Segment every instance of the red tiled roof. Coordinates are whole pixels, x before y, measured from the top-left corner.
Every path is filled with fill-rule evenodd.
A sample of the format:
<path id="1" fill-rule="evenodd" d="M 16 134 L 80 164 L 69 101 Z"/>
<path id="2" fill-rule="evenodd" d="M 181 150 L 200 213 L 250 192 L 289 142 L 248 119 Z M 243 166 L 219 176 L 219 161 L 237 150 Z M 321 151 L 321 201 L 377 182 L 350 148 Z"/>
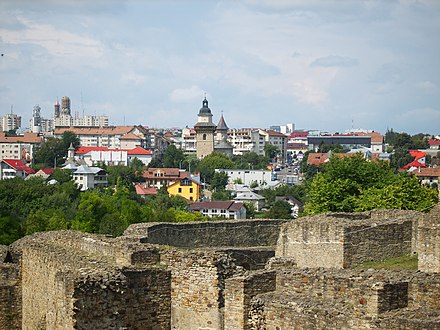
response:
<path id="1" fill-rule="evenodd" d="M 54 170 L 53 168 L 42 168 L 39 170 L 48 175 L 49 175 L 53 174 Z"/>
<path id="2" fill-rule="evenodd" d="M 274 136 L 287 137 L 286 135 L 276 131 L 272 130 L 266 130 L 266 131 L 269 135 L 270 136 Z"/>
<path id="3" fill-rule="evenodd" d="M 82 146 L 77 149 L 76 148 L 75 154 L 80 155 L 88 154 L 89 153 L 93 151 L 125 151 L 130 155 L 152 155 L 152 151 L 151 150 L 147 150 L 143 148 L 138 146 L 133 149 L 111 149 L 107 147 L 98 147 Z"/>
<path id="4" fill-rule="evenodd" d="M 150 150 L 147 150 L 139 146 L 138 146 L 133 149 L 129 150 L 127 150 L 127 153 L 130 155 L 151 155 L 154 153 Z"/>
<path id="5" fill-rule="evenodd" d="M 62 133 L 66 131 L 70 131 L 78 135 L 120 135 L 127 134 L 137 126 L 107 126 L 105 127 L 61 127 L 55 128 L 54 134 L 59 135 L 64 134 Z"/>
<path id="6" fill-rule="evenodd" d="M 189 173 L 186 171 L 181 171 L 177 168 L 149 168 L 149 169 L 143 171 L 142 177 L 148 179 L 182 179 L 188 177 L 189 177 Z M 155 176 L 155 173 L 159 173 L 160 172 L 162 176 Z"/>
<path id="7" fill-rule="evenodd" d="M 404 170 L 410 169 L 411 167 L 422 168 L 428 167 L 425 164 L 421 163 L 416 160 L 415 160 L 410 163 L 402 167 L 401 169 Z"/>
<path id="8" fill-rule="evenodd" d="M 4 162 L 13 168 L 18 171 L 23 171 L 27 173 L 28 174 L 34 174 L 35 172 L 35 171 L 26 165 L 26 164 L 19 160 L 13 159 L 3 159 L 3 163 Z"/>
<path id="9" fill-rule="evenodd" d="M 432 139 L 431 138 L 428 142 L 430 146 L 440 146 L 440 140 Z"/>
<path id="10" fill-rule="evenodd" d="M 140 137 L 132 133 L 127 133 L 129 134 L 125 134 L 119 138 L 122 140 L 142 140 L 142 137 Z"/>
<path id="11" fill-rule="evenodd" d="M 157 194 L 157 192 L 156 188 L 152 187 L 144 187 L 140 184 L 136 184 L 135 187 L 136 193 L 139 195 L 152 195 Z"/>
<path id="12" fill-rule="evenodd" d="M 328 157 L 327 153 L 309 153 L 308 155 L 307 164 L 312 165 L 320 165 L 324 163 L 328 158 Z"/>
<path id="13" fill-rule="evenodd" d="M 6 136 L 6 132 L 0 132 L 0 143 L 19 143 L 17 142 L 26 143 L 41 143 L 43 139 L 43 138 L 36 133 L 24 133 L 24 135 L 14 136 Z"/>
<path id="14" fill-rule="evenodd" d="M 412 173 L 418 177 L 440 177 L 440 167 L 428 167 L 426 168 L 420 168 L 416 171 L 415 171 Z"/>
<path id="15" fill-rule="evenodd" d="M 409 150 L 409 154 L 410 153 L 412 157 L 415 157 L 415 160 L 419 160 L 419 159 L 424 157 L 426 156 L 426 152 L 424 152 L 417 150 Z"/>

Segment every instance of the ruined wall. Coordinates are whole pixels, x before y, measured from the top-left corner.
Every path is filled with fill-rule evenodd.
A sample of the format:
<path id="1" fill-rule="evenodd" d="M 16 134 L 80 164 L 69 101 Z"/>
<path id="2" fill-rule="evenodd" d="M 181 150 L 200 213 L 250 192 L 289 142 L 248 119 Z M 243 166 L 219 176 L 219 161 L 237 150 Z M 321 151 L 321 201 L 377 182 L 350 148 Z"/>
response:
<path id="1" fill-rule="evenodd" d="M 21 329 L 21 286 L 19 274 L 19 269 L 18 265 L 10 263 L 3 263 L 6 253 L 2 256 L 0 251 L 0 257 L 3 257 L 0 261 L 0 329 L 8 329 L 12 330 L 17 329 Z"/>
<path id="2" fill-rule="evenodd" d="M 226 280 L 225 289 L 225 305 L 224 328 L 226 330 L 249 329 L 248 318 L 251 307 L 251 302 L 254 297 L 260 294 L 268 292 L 275 291 L 276 285 L 276 273 L 273 271 L 258 271 L 242 276 L 236 276 Z"/>
<path id="3" fill-rule="evenodd" d="M 419 224 L 418 231 L 418 269 L 424 272 L 440 273 L 440 204 L 434 208 L 424 218 Z"/>
<path id="4" fill-rule="evenodd" d="M 93 249 L 93 239 L 99 240 L 96 236 L 67 232 L 37 234 L 23 239 L 25 241 L 17 243 L 22 267 L 22 296 L 23 306 L 22 329 L 120 329 L 124 328 L 137 329 L 169 329 L 171 316 L 171 277 L 169 271 L 143 263 L 143 267 L 129 266 L 126 259 L 123 265 L 118 265 L 110 250 L 98 253 L 102 242 L 97 242 Z M 71 247 L 81 245 L 84 237 L 88 243 L 84 250 Z M 148 259 L 151 253 L 146 253 Z M 140 258 L 135 258 L 138 263 Z"/>
<path id="5" fill-rule="evenodd" d="M 343 227 L 333 223 L 324 221 L 312 221 L 315 219 L 297 219 L 282 226 L 281 228 L 275 255 L 278 257 L 289 257 L 294 258 L 298 267 L 329 267 L 342 268 L 344 263 Z"/>
<path id="6" fill-rule="evenodd" d="M 373 260 L 382 260 L 386 258 L 391 258 L 411 254 L 412 235 L 413 224 L 411 220 L 403 220 L 398 222 L 384 223 L 374 223 L 366 225 L 352 226 L 344 228 L 344 268 L 346 268 L 361 263 Z"/>
<path id="7" fill-rule="evenodd" d="M 171 286 L 171 296 L 172 306 L 171 321 L 172 329 L 210 329 L 215 330 L 223 328 L 224 316 L 224 294 L 225 280 L 230 277 L 243 271 L 242 267 L 237 267 L 227 253 L 215 251 L 185 250 L 168 250 L 161 253 L 161 262 L 167 265 L 170 270 L 172 275 Z"/>
<path id="8" fill-rule="evenodd" d="M 124 233 L 125 236 L 144 236 L 140 242 L 154 244 L 169 245 L 179 247 L 195 248 L 200 247 L 218 247 L 223 246 L 240 247 L 263 246 L 275 246 L 277 241 L 280 227 L 286 220 L 232 220 L 228 221 L 216 221 L 185 223 L 175 223 L 135 224 L 130 226 Z"/>
<path id="9" fill-rule="evenodd" d="M 347 268 L 355 264 L 372 260 L 381 260 L 385 258 L 395 257 L 411 253 L 414 247 L 413 224 L 421 215 L 417 211 L 381 210 L 354 214 L 344 213 L 332 213 L 302 218 L 282 225 L 276 250 L 276 257 L 293 257 L 299 267 Z"/>
<path id="10" fill-rule="evenodd" d="M 438 302 L 440 291 L 440 279 L 437 275 L 403 271 L 365 270 L 366 271 L 319 269 L 297 269 L 289 271 L 277 271 L 276 291 L 260 295 L 253 299 L 248 320 L 251 329 L 376 329 L 438 329 L 440 325 L 440 306 Z"/>

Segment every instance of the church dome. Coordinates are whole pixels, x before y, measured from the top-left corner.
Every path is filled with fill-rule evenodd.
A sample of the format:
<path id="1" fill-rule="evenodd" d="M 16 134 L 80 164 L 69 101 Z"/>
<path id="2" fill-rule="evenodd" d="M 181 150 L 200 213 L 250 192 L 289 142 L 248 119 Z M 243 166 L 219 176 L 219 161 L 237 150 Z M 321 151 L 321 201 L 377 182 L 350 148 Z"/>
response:
<path id="1" fill-rule="evenodd" d="M 202 115 L 212 115 L 210 108 L 208 106 L 208 102 L 206 98 L 205 96 L 205 98 L 202 102 L 202 108 L 200 108 L 198 116 Z"/>

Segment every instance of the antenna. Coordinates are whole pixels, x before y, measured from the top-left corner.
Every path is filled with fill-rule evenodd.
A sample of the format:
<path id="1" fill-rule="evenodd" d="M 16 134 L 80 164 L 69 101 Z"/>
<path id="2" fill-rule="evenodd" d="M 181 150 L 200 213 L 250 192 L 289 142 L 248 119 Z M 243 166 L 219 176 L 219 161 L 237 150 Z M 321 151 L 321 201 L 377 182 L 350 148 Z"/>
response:
<path id="1" fill-rule="evenodd" d="M 84 110 L 83 97 L 82 90 L 80 93 L 81 102 L 82 112 L 82 116 L 84 119 L 85 113 L 84 115 Z"/>
<path id="2" fill-rule="evenodd" d="M 11 114 L 13 114 L 13 105 L 11 103 Z"/>

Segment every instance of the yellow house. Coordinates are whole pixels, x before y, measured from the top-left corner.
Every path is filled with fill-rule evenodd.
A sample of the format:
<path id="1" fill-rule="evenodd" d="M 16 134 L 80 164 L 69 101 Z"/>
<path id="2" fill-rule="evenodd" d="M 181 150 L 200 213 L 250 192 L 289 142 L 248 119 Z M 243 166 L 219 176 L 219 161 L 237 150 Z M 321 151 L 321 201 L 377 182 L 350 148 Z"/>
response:
<path id="1" fill-rule="evenodd" d="M 189 178 L 185 178 L 175 182 L 168 186 L 167 190 L 170 195 L 179 195 L 190 201 L 198 201 L 200 198 L 201 187 L 199 183 Z"/>

